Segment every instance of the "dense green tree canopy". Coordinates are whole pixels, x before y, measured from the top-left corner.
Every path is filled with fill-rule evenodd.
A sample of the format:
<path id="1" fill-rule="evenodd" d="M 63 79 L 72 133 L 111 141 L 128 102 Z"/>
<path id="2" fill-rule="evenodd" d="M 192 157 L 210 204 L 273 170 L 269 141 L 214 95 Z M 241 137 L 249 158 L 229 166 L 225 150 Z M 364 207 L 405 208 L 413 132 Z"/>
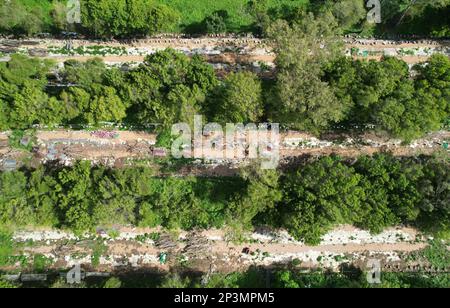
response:
<path id="1" fill-rule="evenodd" d="M 262 91 L 261 84 L 256 75 L 249 72 L 243 72 L 229 74 L 221 85 L 216 90 L 216 95 L 212 102 L 211 111 L 214 115 L 213 118 L 220 123 L 259 123 L 264 111 L 262 96 Z"/>
<path id="2" fill-rule="evenodd" d="M 344 57 L 325 66 L 325 78 L 330 84 L 339 100 L 344 101 L 352 107 L 347 118 L 344 122 L 361 125 L 372 124 L 394 136 L 407 140 L 411 140 L 431 131 L 439 130 L 449 115 L 448 85 L 450 60 L 446 57 L 441 55 L 433 55 L 427 65 L 421 65 L 416 67 L 418 74 L 414 79 L 410 77 L 409 69 L 405 62 L 397 59 L 388 57 L 379 62 L 371 61 L 353 61 Z"/>
<path id="3" fill-rule="evenodd" d="M 196 56 L 192 59 L 172 49 L 166 49 L 166 50 L 156 53 L 147 57 L 144 64 L 127 76 L 127 83 L 125 86 L 126 97 L 123 99 L 130 101 L 137 116 L 137 121 L 143 124 L 158 123 L 165 125 L 171 125 L 180 122 L 192 123 L 194 114 L 201 112 L 205 107 L 205 101 L 207 93 L 217 85 L 217 81 L 213 68 Z"/>
<path id="4" fill-rule="evenodd" d="M 82 26 L 95 36 L 108 37 L 120 37 L 138 35 L 151 35 L 165 30 L 169 30 L 178 19 L 178 14 L 168 7 L 157 3 L 152 0 L 135 0 L 131 1 L 123 0 L 84 0 L 82 3 Z"/>
<path id="5" fill-rule="evenodd" d="M 281 0 L 244 0 L 224 1 L 210 5 L 206 0 L 81 0 L 81 24 L 70 24 L 67 20 L 66 0 L 0 0 L 0 32 L 21 35 L 33 35 L 44 32 L 59 34 L 63 31 L 77 31 L 92 36 L 104 38 L 133 36 L 138 37 L 167 31 L 189 33 L 253 32 L 259 34 L 265 34 L 267 29 L 274 21 L 282 19 L 292 24 L 302 19 L 302 14 L 306 12 L 317 14 L 329 13 L 335 17 L 343 31 L 370 36 L 375 33 L 380 35 L 395 34 L 425 35 L 435 37 L 448 37 L 450 31 L 448 18 L 449 0 L 417 0 L 413 2 L 409 0 L 384 0 L 381 6 L 382 24 L 372 24 L 366 21 L 366 0 L 307 0 L 303 1 Z"/>
<path id="6" fill-rule="evenodd" d="M 265 224 L 275 227 L 285 227 L 295 238 L 316 245 L 325 233 L 338 224 L 352 224 L 376 233 L 381 232 L 384 228 L 401 223 L 417 227 L 422 231 L 443 237 L 448 236 L 449 206 L 449 162 L 440 158 L 400 159 L 384 154 L 371 157 L 362 157 L 350 164 L 336 157 L 326 157 L 300 165 L 284 173 L 273 170 L 262 170 L 250 166 L 244 169 L 239 177 L 229 178 L 173 177 L 157 178 L 149 168 L 132 167 L 121 169 L 112 169 L 101 167 L 91 167 L 90 162 L 78 162 L 75 166 L 56 169 L 50 167 L 31 170 L 0 173 L 0 225 L 65 227 L 80 232 L 91 230 L 95 227 L 117 224 L 151 227 L 160 226 L 176 229 L 206 228 L 228 226 L 236 227 L 237 231 Z"/>

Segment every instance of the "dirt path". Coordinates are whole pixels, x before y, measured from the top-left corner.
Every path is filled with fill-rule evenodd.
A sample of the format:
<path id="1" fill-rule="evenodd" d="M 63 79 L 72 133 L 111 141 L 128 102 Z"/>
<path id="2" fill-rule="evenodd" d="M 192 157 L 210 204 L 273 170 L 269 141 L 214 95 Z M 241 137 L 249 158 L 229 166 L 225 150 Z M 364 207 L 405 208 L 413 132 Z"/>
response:
<path id="1" fill-rule="evenodd" d="M 167 270 L 182 260 L 186 260 L 191 268 L 207 272 L 212 266 L 216 271 L 228 272 L 247 269 L 250 265 L 271 266 L 278 264 L 289 264 L 295 259 L 300 260 L 303 268 L 314 268 L 321 267 L 336 269 L 344 263 L 364 264 L 368 258 L 379 258 L 386 267 L 401 263 L 408 264 L 403 256 L 427 247 L 425 240 L 417 237 L 417 231 L 409 228 L 390 228 L 378 235 L 371 235 L 367 232 L 350 226 L 340 226 L 323 237 L 322 243 L 317 246 L 309 246 L 294 240 L 284 231 L 262 231 L 246 234 L 242 243 L 237 244 L 227 240 L 229 233 L 224 230 L 211 230 L 187 232 L 182 231 L 177 235 L 166 233 L 159 228 L 151 229 L 120 228 L 118 237 L 114 239 L 102 234 L 103 244 L 106 248 L 99 257 L 98 268 L 106 271 L 126 267 L 137 268 L 156 267 L 162 270 Z M 72 234 L 46 229 L 37 229 L 15 233 L 15 240 L 22 243 L 33 241 L 33 245 L 24 247 L 22 254 L 29 255 L 42 254 L 52 259 L 56 268 L 69 268 L 76 264 L 91 266 L 94 243 L 99 244 L 98 240 L 80 238 L 76 240 Z M 158 233 L 161 239 L 153 240 L 148 239 L 136 240 L 141 236 Z M 159 256 L 162 252 L 167 253 L 169 257 L 167 264 L 159 263 Z"/>
<path id="2" fill-rule="evenodd" d="M 189 55 L 198 54 L 202 55 L 211 63 L 216 63 L 233 65 L 238 64 L 251 64 L 259 62 L 270 63 L 275 62 L 275 56 L 265 40 L 254 38 L 243 38 L 229 37 L 213 38 L 209 37 L 195 38 L 182 38 L 163 37 L 147 39 L 120 41 L 73 40 L 69 41 L 52 39 L 6 40 L 0 40 L 0 51 L 9 52 L 16 50 L 27 50 L 34 56 L 49 58 L 61 63 L 70 59 L 84 61 L 100 56 L 107 64 L 117 64 L 135 62 L 142 63 L 146 55 L 165 48 L 174 48 Z M 450 41 L 399 41 L 377 40 L 353 40 L 345 39 L 347 52 L 352 49 L 357 49 L 362 52 L 366 51 L 382 53 L 375 55 L 356 56 L 354 58 L 380 60 L 383 53 L 394 54 L 409 64 L 426 61 L 432 53 L 443 53 L 450 56 Z M 90 55 L 86 54 L 80 55 L 52 54 L 57 50 L 61 50 L 70 43 L 73 51 L 80 47 L 86 49 L 93 47 L 110 48 L 116 49 L 107 51 L 107 53 L 119 53 L 119 55 L 110 54 L 102 55 Z M 426 54 L 415 55 L 401 55 L 404 50 L 415 52 L 426 50 Z"/>

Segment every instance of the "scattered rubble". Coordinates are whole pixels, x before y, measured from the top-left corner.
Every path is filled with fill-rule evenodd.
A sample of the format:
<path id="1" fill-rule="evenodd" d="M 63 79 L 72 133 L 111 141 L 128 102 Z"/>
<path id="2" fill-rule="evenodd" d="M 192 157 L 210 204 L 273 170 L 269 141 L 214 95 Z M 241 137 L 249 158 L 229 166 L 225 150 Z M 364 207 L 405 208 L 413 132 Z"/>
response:
<path id="1" fill-rule="evenodd" d="M 323 267 L 337 271 L 341 265 L 351 263 L 363 265 L 370 259 L 381 259 L 386 266 L 391 265 L 393 271 L 400 262 L 402 267 L 409 266 L 411 271 L 418 265 L 424 267 L 428 264 L 407 263 L 403 262 L 405 254 L 425 248 L 427 238 L 421 238 L 414 229 L 402 228 L 389 229 L 378 235 L 372 235 L 365 231 L 349 226 L 341 226 L 325 235 L 318 246 L 310 246 L 295 240 L 282 230 L 261 230 L 248 234 L 241 243 L 227 242 L 226 232 L 222 230 L 210 230 L 186 232 L 182 231 L 176 236 L 159 229 L 130 229 L 126 228 L 116 229 L 116 237 L 112 237 L 103 231 L 100 236 L 108 249 L 98 257 L 98 268 L 106 271 L 124 267 L 139 268 L 148 266 L 160 268 L 164 270 L 181 262 L 187 262 L 203 266 L 202 270 L 206 270 L 212 266 L 229 268 L 227 270 L 245 269 L 252 265 L 270 266 L 278 264 L 298 264 L 303 268 L 312 268 Z M 78 237 L 70 233 L 47 230 L 32 230 L 28 231 L 19 231 L 14 234 L 14 240 L 25 245 L 23 255 L 30 256 L 39 253 L 52 260 L 57 268 L 71 268 L 78 265 L 92 266 L 93 252 L 90 242 L 97 241 L 89 234 Z M 164 262 L 161 262 L 161 255 L 165 255 Z"/>

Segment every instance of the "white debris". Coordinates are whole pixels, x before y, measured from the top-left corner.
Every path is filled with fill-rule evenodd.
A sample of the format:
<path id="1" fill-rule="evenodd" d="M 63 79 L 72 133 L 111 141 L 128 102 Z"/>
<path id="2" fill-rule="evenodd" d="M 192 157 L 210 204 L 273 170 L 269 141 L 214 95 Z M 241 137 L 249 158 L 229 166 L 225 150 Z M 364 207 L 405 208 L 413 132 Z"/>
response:
<path id="1" fill-rule="evenodd" d="M 355 244 L 391 244 L 413 240 L 412 235 L 402 230 L 387 230 L 379 234 L 375 235 L 370 234 L 368 231 L 357 229 L 351 229 L 340 228 L 330 232 L 323 236 L 320 245 L 332 245 Z M 251 234 L 251 239 L 266 243 L 279 243 L 286 244 L 305 245 L 304 242 L 295 240 L 292 236 L 289 235 L 287 231 L 281 230 L 283 231 L 264 233 L 255 233 Z"/>
<path id="2" fill-rule="evenodd" d="M 73 233 L 69 233 L 58 231 L 19 231 L 13 234 L 13 240 L 18 242 L 33 241 L 48 241 L 69 240 L 77 240 L 78 238 Z"/>

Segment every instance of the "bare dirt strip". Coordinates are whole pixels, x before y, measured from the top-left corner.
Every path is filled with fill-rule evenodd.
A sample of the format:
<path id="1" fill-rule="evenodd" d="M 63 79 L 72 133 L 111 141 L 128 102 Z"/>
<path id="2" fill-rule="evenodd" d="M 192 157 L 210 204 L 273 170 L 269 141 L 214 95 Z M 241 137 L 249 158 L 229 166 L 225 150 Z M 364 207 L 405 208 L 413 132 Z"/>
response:
<path id="1" fill-rule="evenodd" d="M 246 233 L 243 240 L 238 243 L 228 240 L 230 233 L 226 230 L 210 230 L 174 233 L 165 231 L 160 228 L 150 229 L 121 228 L 115 229 L 119 235 L 115 238 L 111 238 L 105 233 L 98 233 L 99 239 L 76 237 L 72 234 L 48 229 L 40 229 L 16 232 L 15 241 L 34 244 L 22 248 L 21 254 L 28 255 L 42 254 L 52 259 L 54 268 L 69 268 L 77 264 L 90 267 L 93 243 L 101 241 L 106 248 L 102 253 L 97 269 L 109 271 L 124 267 L 135 268 L 155 267 L 165 270 L 180 265 L 179 262 L 185 262 L 192 269 L 207 272 L 212 268 L 220 272 L 228 272 L 244 270 L 251 266 L 271 266 L 291 264 L 294 259 L 305 269 L 322 267 L 337 270 L 344 264 L 349 263 L 364 267 L 367 260 L 375 258 L 383 262 L 384 267 L 426 266 L 423 261 L 408 262 L 405 255 L 424 249 L 427 245 L 426 238 L 421 237 L 413 228 L 390 228 L 377 235 L 349 226 L 340 226 L 326 235 L 318 246 L 310 246 L 294 240 L 284 231 L 257 231 L 253 233 Z M 154 233 L 161 234 L 158 240 L 138 240 L 139 236 Z M 162 253 L 168 254 L 169 258 L 167 264 L 161 264 L 158 257 Z"/>
<path id="2" fill-rule="evenodd" d="M 152 162 L 154 158 L 170 158 L 170 150 L 156 147 L 156 135 L 141 131 L 78 131 L 61 129 L 50 131 L 37 131 L 35 135 L 36 141 L 31 152 L 10 148 L 8 140 L 8 133 L 0 133 L 0 170 L 7 161 L 16 161 L 19 167 L 21 161 L 31 159 L 35 165 L 55 161 L 63 165 L 70 165 L 79 160 L 89 160 L 96 164 L 101 164 L 113 167 L 120 167 L 132 164 L 136 161 L 147 161 L 149 167 L 158 170 L 158 164 Z M 403 157 L 441 153 L 448 156 L 448 152 L 445 148 L 450 141 L 450 131 L 444 131 L 431 133 L 420 139 L 404 145 L 400 140 L 391 139 L 370 133 L 356 135 L 344 134 L 333 134 L 319 139 L 310 134 L 299 132 L 290 131 L 281 133 L 279 147 L 279 153 L 282 164 L 288 164 L 294 159 L 304 157 L 314 157 L 336 155 L 346 158 L 354 158 L 364 155 L 373 155 L 377 153 L 390 153 L 395 156 Z M 209 154 L 208 159 L 198 161 L 194 164 L 187 164 L 179 167 L 178 173 L 182 175 L 213 176 L 233 176 L 239 171 L 239 167 L 249 161 L 245 153 L 245 147 L 239 148 L 232 144 L 235 151 L 242 150 L 243 158 L 229 159 L 223 159 L 223 154 L 226 150 L 226 145 L 222 145 L 224 149 L 216 148 L 210 154 L 207 150 L 204 154 Z M 205 141 L 211 142 L 211 137 L 204 137 Z"/>
<path id="3" fill-rule="evenodd" d="M 234 65 L 239 64 L 250 64 L 258 62 L 271 63 L 275 62 L 275 55 L 266 40 L 254 38 L 239 38 L 231 36 L 215 38 L 207 37 L 197 38 L 167 37 L 120 41 L 74 40 L 40 39 L 18 40 L 0 40 L 0 52 L 28 51 L 32 55 L 52 59 L 60 63 L 72 59 L 80 61 L 84 61 L 100 56 L 107 64 L 134 63 L 140 63 L 144 61 L 145 56 L 159 50 L 167 48 L 174 48 L 189 55 L 198 54 L 203 55 L 209 62 Z M 362 52 L 367 51 L 380 54 L 360 56 L 354 55 L 357 59 L 377 60 L 381 59 L 383 55 L 393 53 L 409 64 L 413 64 L 426 61 L 432 53 L 443 53 L 450 56 L 450 41 L 431 41 L 427 40 L 417 41 L 396 41 L 369 39 L 344 39 L 347 51 L 351 49 L 357 49 Z M 52 54 L 51 50 L 65 48 L 69 43 L 73 51 L 79 47 L 87 48 L 92 47 L 115 48 L 121 49 L 121 55 L 80 55 Z M 422 54 L 404 55 L 403 50 L 418 52 L 421 50 Z"/>

